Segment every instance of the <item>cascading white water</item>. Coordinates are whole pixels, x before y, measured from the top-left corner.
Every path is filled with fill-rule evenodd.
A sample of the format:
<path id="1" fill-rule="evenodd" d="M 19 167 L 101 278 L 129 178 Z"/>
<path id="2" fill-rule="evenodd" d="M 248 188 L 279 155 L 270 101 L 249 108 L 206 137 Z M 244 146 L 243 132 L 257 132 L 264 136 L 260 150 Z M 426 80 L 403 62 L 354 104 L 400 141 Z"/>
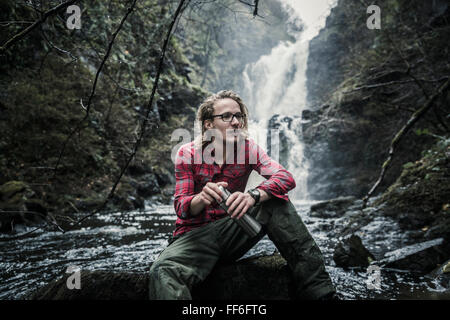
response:
<path id="1" fill-rule="evenodd" d="M 266 150 L 267 134 L 277 135 L 273 130 L 268 129 L 268 122 L 271 117 L 277 114 L 290 117 L 294 120 L 288 128 L 286 122 L 281 122 L 280 127 L 289 146 L 289 158 L 287 162 L 287 168 L 295 177 L 297 186 L 290 194 L 291 198 L 298 200 L 304 200 L 308 199 L 307 183 L 308 165 L 303 155 L 303 144 L 299 135 L 301 130 L 294 131 L 296 127 L 300 126 L 300 117 L 306 106 L 306 71 L 309 42 L 323 26 L 331 8 L 336 0 L 280 0 L 290 16 L 290 20 L 295 21 L 299 19 L 304 23 L 305 29 L 292 34 L 295 38 L 294 42 L 283 41 L 273 48 L 270 54 L 263 56 L 256 62 L 246 66 L 242 76 L 244 84 L 242 95 L 249 109 L 250 114 L 249 131 L 251 136 Z M 247 187 L 254 186 L 262 180 L 252 173 Z M 271 152 L 272 157 L 278 160 L 278 155 Z M 279 149 L 276 144 L 272 143 L 272 149 Z"/>

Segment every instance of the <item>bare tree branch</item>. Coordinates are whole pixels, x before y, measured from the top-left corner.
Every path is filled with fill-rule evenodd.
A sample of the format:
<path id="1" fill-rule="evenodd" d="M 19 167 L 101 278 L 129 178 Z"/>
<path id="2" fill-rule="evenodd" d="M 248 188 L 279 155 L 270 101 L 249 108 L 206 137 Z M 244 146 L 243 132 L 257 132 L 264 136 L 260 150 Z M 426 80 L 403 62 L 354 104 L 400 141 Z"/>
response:
<path id="1" fill-rule="evenodd" d="M 50 16 L 56 13 L 61 9 L 65 8 L 74 3 L 78 1 L 79 0 L 69 0 L 69 1 L 62 3 L 59 5 L 54 7 L 46 12 L 42 14 L 41 18 L 37 20 L 31 25 L 14 36 L 10 39 L 5 42 L 0 48 L 0 53 L 3 53 L 5 51 L 16 42 L 24 38 L 25 36 L 36 28 L 44 22 Z"/>
<path id="2" fill-rule="evenodd" d="M 450 86 L 450 79 L 447 80 L 434 94 L 427 102 L 423 107 L 417 110 L 395 136 L 391 143 L 387 160 L 383 164 L 382 169 L 380 175 L 378 179 L 367 194 L 363 199 L 363 208 L 365 208 L 368 200 L 379 185 L 383 179 L 390 164 L 394 156 L 394 152 L 396 147 L 401 139 L 418 120 L 432 107 L 436 99 L 441 95 L 448 91 Z"/>
<path id="3" fill-rule="evenodd" d="M 77 59 L 71 52 L 60 48 L 53 44 L 48 38 L 45 33 L 43 29 L 41 27 L 41 33 L 43 37 L 50 46 L 51 48 L 55 49 L 60 52 L 62 53 L 70 56 L 72 60 L 71 62 L 73 62 L 77 61 Z"/>
<path id="4" fill-rule="evenodd" d="M 90 96 L 86 107 L 84 107 L 86 112 L 85 116 L 81 119 L 76 127 L 69 135 L 65 141 L 62 148 L 55 166 L 54 177 L 56 176 L 57 170 L 68 143 L 76 132 L 80 130 L 83 123 L 89 116 L 91 105 L 92 100 L 94 96 L 97 84 L 98 79 L 103 67 L 107 60 L 109 56 L 114 42 L 125 21 L 129 15 L 133 10 L 137 0 L 134 0 L 132 4 L 128 9 L 125 15 L 122 19 L 118 27 L 114 33 L 110 42 L 106 53 L 96 73 Z"/>
<path id="5" fill-rule="evenodd" d="M 107 198 L 100 207 L 90 214 L 82 218 L 75 223 L 78 224 L 92 216 L 101 211 L 106 207 L 107 203 L 111 200 L 120 181 L 122 177 L 132 160 L 135 156 L 140 146 L 142 139 L 146 132 L 147 126 L 149 120 L 149 116 L 152 110 L 153 101 L 155 96 L 165 57 L 166 50 L 171 36 L 172 30 L 179 16 L 184 9 L 184 4 L 186 0 L 180 0 L 179 4 L 177 8 L 168 30 L 166 36 L 160 56 L 159 63 L 152 90 L 150 98 L 146 108 L 146 115 L 143 119 L 140 128 L 140 132 L 137 140 L 134 145 L 133 150 L 131 154 L 128 158 L 118 177 L 111 190 Z M 187 0 L 187 5 L 190 1 Z"/>
<path id="6" fill-rule="evenodd" d="M 392 45 L 398 53 L 401 58 L 404 62 L 407 68 L 406 75 L 413 79 L 416 84 L 422 91 L 426 98 L 429 99 L 429 95 L 426 91 L 425 89 L 416 77 L 411 73 L 412 67 L 408 61 L 404 56 L 401 50 L 400 49 L 392 39 L 389 33 L 388 32 L 384 32 L 387 38 Z"/>
<path id="7" fill-rule="evenodd" d="M 239 2 L 251 7 L 253 7 L 253 17 L 254 17 L 258 16 L 258 10 L 259 0 L 254 0 L 254 3 L 252 4 L 243 0 L 238 0 Z"/>
<path id="8" fill-rule="evenodd" d="M 32 214 L 40 216 L 41 218 L 45 219 L 45 221 L 51 224 L 63 232 L 64 230 L 58 225 L 56 221 L 47 215 L 43 213 L 34 211 L 26 210 L 22 210 L 24 211 L 0 211 L 1 213 L 5 213 L 24 214 Z"/>
<path id="9" fill-rule="evenodd" d="M 13 24 L 32 24 L 35 22 L 33 21 L 0 21 L 0 26 L 5 26 L 5 27 L 10 25 Z"/>
<path id="10" fill-rule="evenodd" d="M 388 82 L 369 85 L 366 85 L 354 88 L 354 89 L 343 92 L 345 94 L 351 93 L 357 91 L 364 89 L 373 89 L 381 87 L 388 86 L 396 84 L 401 84 L 415 82 L 417 83 L 418 81 L 425 82 L 438 82 L 443 81 L 449 79 L 448 75 L 447 77 L 442 77 L 438 79 L 425 79 L 417 78 L 406 80 L 392 81 Z"/>
<path id="11" fill-rule="evenodd" d="M 254 17 L 258 16 L 258 8 L 259 0 L 254 0 L 254 8 L 253 15 Z"/>

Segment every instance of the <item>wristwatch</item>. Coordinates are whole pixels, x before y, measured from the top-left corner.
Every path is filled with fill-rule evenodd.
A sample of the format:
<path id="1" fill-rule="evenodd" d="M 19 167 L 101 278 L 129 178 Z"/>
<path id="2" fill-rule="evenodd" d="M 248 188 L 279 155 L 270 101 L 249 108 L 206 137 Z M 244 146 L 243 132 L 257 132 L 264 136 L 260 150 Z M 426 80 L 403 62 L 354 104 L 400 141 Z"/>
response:
<path id="1" fill-rule="evenodd" d="M 254 199 L 255 201 L 255 205 L 257 205 L 259 203 L 260 199 L 260 193 L 257 188 L 253 188 L 255 189 L 251 189 L 247 191 Z"/>

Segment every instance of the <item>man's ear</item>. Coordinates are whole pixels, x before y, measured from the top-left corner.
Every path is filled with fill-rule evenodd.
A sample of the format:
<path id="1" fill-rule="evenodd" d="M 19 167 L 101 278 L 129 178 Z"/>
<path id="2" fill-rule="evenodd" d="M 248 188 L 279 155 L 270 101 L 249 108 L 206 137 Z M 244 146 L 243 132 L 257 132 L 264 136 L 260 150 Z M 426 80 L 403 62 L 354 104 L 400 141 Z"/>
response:
<path id="1" fill-rule="evenodd" d="M 214 126 L 212 122 L 213 121 L 207 120 L 206 121 L 205 119 L 204 124 L 205 129 L 210 129 L 214 128 Z"/>

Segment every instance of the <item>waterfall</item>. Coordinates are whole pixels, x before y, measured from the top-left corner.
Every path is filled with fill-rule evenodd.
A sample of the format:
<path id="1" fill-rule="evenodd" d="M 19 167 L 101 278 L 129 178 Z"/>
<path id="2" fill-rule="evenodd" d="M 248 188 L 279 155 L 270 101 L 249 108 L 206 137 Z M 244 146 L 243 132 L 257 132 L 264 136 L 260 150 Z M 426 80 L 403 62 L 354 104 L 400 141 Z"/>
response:
<path id="1" fill-rule="evenodd" d="M 287 145 L 288 158 L 284 159 L 288 170 L 292 173 L 296 181 L 297 187 L 289 193 L 292 199 L 299 200 L 305 200 L 309 198 L 307 187 L 308 170 L 309 166 L 304 156 L 304 148 L 301 136 L 301 115 L 306 106 L 306 72 L 309 42 L 318 32 L 323 25 L 334 0 L 311 1 L 307 0 L 280 0 L 290 16 L 288 23 L 297 25 L 301 20 L 305 25 L 305 30 L 293 27 L 291 33 L 296 41 L 282 41 L 272 49 L 270 54 L 263 56 L 256 62 L 247 65 L 242 75 L 243 83 L 242 96 L 248 107 L 250 115 L 249 128 L 250 136 L 262 147 L 266 150 L 270 150 L 270 156 L 280 162 L 279 151 L 282 144 Z M 279 119 L 286 119 L 277 123 L 278 131 L 268 127 L 269 120 L 275 115 L 279 115 Z M 247 188 L 257 185 L 263 179 L 252 173 Z M 267 146 L 268 134 L 272 145 Z"/>

